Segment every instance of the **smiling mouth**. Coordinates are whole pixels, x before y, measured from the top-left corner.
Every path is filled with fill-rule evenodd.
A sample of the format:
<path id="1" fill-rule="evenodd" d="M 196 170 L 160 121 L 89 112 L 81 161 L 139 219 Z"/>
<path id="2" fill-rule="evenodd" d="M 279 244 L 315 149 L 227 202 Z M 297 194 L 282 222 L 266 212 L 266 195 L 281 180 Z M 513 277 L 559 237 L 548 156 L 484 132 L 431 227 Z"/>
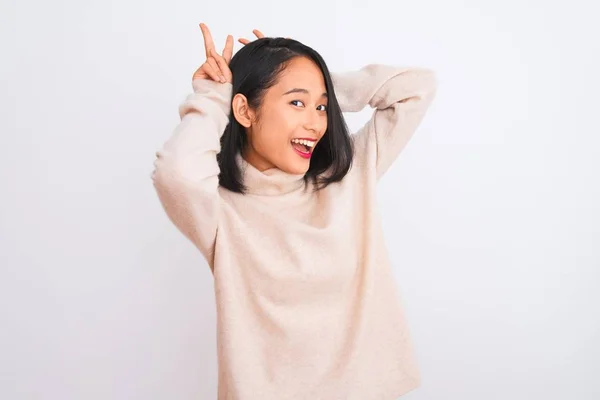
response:
<path id="1" fill-rule="evenodd" d="M 316 140 L 310 139 L 291 139 L 292 147 L 299 152 L 307 154 L 311 154 L 316 144 Z"/>

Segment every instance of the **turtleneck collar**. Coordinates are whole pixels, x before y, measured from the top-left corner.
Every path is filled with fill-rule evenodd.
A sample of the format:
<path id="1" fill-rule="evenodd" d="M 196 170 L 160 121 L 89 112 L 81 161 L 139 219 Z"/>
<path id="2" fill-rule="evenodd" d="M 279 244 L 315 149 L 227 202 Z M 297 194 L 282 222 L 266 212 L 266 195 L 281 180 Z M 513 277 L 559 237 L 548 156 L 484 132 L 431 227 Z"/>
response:
<path id="1" fill-rule="evenodd" d="M 275 167 L 261 172 L 249 163 L 238 153 L 236 156 L 236 161 L 241 170 L 242 182 L 247 189 L 247 193 L 263 195 L 279 195 L 291 192 L 300 189 L 304 188 L 304 174 L 289 174 Z"/>

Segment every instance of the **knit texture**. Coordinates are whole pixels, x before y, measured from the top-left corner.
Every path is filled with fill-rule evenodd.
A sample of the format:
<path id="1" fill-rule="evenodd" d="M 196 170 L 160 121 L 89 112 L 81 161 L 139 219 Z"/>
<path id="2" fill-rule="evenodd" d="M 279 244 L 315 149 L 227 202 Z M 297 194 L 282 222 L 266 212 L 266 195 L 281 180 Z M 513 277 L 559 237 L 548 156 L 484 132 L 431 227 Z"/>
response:
<path id="1" fill-rule="evenodd" d="M 376 184 L 401 152 L 417 129 L 434 97 L 437 86 L 435 74 L 429 69 L 371 64 L 355 71 L 332 74 L 335 94 L 344 113 L 360 111 L 368 105 L 374 109 L 370 120 L 352 136 L 355 148 L 353 166 L 343 180 L 316 192 L 305 190 L 302 176 L 288 174 L 275 168 L 261 172 L 238 156 L 248 194 L 234 193 L 218 185 L 219 167 L 216 158 L 231 109 L 232 85 L 197 79 L 192 82 L 193 90 L 179 106 L 180 121 L 171 136 L 157 153 L 152 178 L 159 198 L 170 220 L 203 253 L 213 275 L 217 310 L 218 400 L 335 400 L 392 400 L 420 385 L 420 375 L 411 337 L 385 246 L 376 201 Z"/>

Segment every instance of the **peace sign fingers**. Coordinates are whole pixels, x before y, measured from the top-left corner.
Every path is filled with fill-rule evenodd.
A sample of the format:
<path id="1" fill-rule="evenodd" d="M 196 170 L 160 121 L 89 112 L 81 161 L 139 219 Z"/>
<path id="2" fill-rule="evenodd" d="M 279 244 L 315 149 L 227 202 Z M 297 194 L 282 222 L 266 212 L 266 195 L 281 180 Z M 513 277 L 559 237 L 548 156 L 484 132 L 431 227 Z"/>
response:
<path id="1" fill-rule="evenodd" d="M 254 29 L 253 32 L 258 39 L 263 38 L 266 36 L 259 30 L 257 29 Z M 237 40 L 244 45 L 246 45 L 251 42 L 250 41 L 250 40 L 243 38 L 241 38 Z"/>
<path id="2" fill-rule="evenodd" d="M 222 55 L 217 53 L 212 35 L 206 24 L 201 23 L 199 24 L 204 40 L 204 44 L 206 55 L 206 61 L 193 73 L 192 81 L 196 79 L 210 79 L 214 81 L 223 83 L 232 82 L 232 74 L 230 68 L 228 66 L 233 54 L 233 35 L 228 35 Z"/>
<path id="3" fill-rule="evenodd" d="M 204 41 L 206 56 L 207 58 L 210 57 L 210 51 L 215 49 L 215 47 L 213 39 L 209 29 L 204 23 L 200 23 L 200 28 L 202 32 L 203 38 L 204 36 Z"/>
<path id="4" fill-rule="evenodd" d="M 225 47 L 222 53 L 222 55 L 224 59 L 228 66 L 233 54 L 233 37 L 232 35 L 228 35 L 226 41 Z"/>

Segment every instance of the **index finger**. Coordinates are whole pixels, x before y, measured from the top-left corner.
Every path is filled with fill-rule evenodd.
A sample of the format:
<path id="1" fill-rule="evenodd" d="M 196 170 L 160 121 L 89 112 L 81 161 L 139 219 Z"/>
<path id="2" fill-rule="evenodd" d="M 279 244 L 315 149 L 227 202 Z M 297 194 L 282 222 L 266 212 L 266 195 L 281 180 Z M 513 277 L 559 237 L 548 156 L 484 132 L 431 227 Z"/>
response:
<path id="1" fill-rule="evenodd" d="M 264 38 L 264 34 L 259 30 L 258 29 L 254 29 L 253 32 L 257 38 Z"/>
<path id="2" fill-rule="evenodd" d="M 208 28 L 204 23 L 200 23 L 200 27 L 204 38 L 205 50 L 207 59 L 210 55 L 210 50 L 215 48 L 213 39 L 209 29 Z"/>

